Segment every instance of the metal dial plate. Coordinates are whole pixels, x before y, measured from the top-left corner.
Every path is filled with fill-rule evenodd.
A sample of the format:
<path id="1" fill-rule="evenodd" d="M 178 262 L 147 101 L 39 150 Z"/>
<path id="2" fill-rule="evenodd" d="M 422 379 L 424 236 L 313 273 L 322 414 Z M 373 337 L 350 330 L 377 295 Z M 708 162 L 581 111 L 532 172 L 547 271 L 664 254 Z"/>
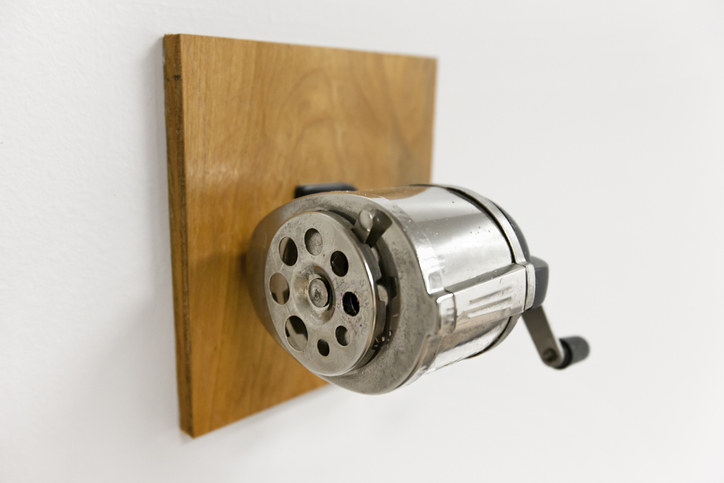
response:
<path id="1" fill-rule="evenodd" d="M 280 339 L 291 354 L 307 368 L 321 375 L 330 376 L 343 374 L 351 370 L 364 360 L 374 339 L 378 307 L 378 298 L 375 279 L 379 277 L 376 261 L 370 248 L 359 241 L 352 230 L 352 225 L 342 217 L 332 212 L 304 212 L 292 217 L 282 224 L 274 236 L 268 250 L 265 268 L 266 300 L 274 327 Z"/>

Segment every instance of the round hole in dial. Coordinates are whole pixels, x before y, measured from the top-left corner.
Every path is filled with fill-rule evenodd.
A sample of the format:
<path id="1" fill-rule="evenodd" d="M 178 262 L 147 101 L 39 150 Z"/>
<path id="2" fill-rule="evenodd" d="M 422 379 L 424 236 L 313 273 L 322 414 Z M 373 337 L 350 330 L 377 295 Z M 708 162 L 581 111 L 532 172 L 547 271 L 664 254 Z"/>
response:
<path id="1" fill-rule="evenodd" d="M 290 292 L 288 283 L 284 276 L 280 273 L 274 273 L 270 279 L 269 285 L 269 289 L 271 293 L 272 297 L 276 303 L 283 305 L 288 301 Z"/>
<path id="2" fill-rule="evenodd" d="M 319 353 L 323 356 L 325 357 L 329 355 L 330 350 L 329 345 L 325 340 L 321 339 L 320 339 L 317 344 L 317 348 Z"/>
<path id="3" fill-rule="evenodd" d="M 356 316 L 359 312 L 360 307 L 358 298 L 354 293 L 350 292 L 346 292 L 343 296 L 343 308 L 346 314 L 353 316 Z"/>
<path id="4" fill-rule="evenodd" d="M 305 235 L 305 245 L 308 252 L 313 255 L 318 255 L 322 252 L 323 242 L 321 234 L 317 230 L 312 228 L 308 230 Z"/>
<path id="5" fill-rule="evenodd" d="M 349 343 L 349 333 L 347 329 L 343 326 L 338 326 L 335 331 L 336 341 L 341 345 L 346 347 Z"/>
<path id="6" fill-rule="evenodd" d="M 343 253 L 339 251 L 335 251 L 331 256 L 330 261 L 331 267 L 333 272 L 340 277 L 346 275 L 347 271 L 348 273 L 349 266 L 347 258 Z"/>
<path id="7" fill-rule="evenodd" d="M 308 339 L 308 335 L 306 326 L 300 318 L 296 316 L 292 316 L 286 321 L 285 328 L 285 334 L 289 343 L 295 350 L 302 351 L 306 346 Z"/>
<path id="8" fill-rule="evenodd" d="M 285 264 L 289 266 L 293 266 L 296 262 L 298 257 L 298 253 L 296 245 L 291 238 L 286 237 L 281 240 L 279 247 L 280 256 L 282 260 Z"/>

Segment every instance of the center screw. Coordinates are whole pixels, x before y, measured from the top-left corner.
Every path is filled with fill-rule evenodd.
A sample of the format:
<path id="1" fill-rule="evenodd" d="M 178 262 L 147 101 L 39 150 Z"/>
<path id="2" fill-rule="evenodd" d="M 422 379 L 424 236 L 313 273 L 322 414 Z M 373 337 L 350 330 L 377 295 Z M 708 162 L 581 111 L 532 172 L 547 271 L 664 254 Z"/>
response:
<path id="1" fill-rule="evenodd" d="M 325 308 L 329 303 L 329 290 L 326 282 L 321 278 L 316 278 L 309 282 L 308 291 L 308 296 L 313 305 L 319 308 Z"/>

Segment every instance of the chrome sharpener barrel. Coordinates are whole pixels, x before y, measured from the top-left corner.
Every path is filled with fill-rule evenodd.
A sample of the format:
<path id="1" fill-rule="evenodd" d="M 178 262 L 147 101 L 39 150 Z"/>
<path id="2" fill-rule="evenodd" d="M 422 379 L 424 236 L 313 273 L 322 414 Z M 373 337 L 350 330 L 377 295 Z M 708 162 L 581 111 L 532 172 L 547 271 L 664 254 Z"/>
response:
<path id="1" fill-rule="evenodd" d="M 335 384 L 363 393 L 388 392 L 430 371 L 483 352 L 503 341 L 522 314 L 529 310 L 535 325 L 530 332 L 545 364 L 560 368 L 582 358 L 565 354 L 569 345 L 554 338 L 540 306 L 545 295 L 548 265 L 529 256 L 525 240 L 513 220 L 491 201 L 461 187 L 414 186 L 366 192 L 332 192 L 304 196 L 273 211 L 260 223 L 253 235 L 247 262 L 253 301 L 263 323 L 280 344 L 310 371 Z"/>

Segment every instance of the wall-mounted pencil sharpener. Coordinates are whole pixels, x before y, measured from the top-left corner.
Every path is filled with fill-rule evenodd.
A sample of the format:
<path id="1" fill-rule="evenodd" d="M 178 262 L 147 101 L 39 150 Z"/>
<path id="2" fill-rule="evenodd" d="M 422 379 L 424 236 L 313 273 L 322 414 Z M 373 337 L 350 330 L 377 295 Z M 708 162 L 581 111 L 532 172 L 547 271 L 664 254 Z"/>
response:
<path id="1" fill-rule="evenodd" d="M 365 192 L 324 190 L 307 187 L 310 192 L 323 191 L 301 197 L 271 212 L 260 222 L 253 235 L 247 261 L 252 297 L 260 318 L 276 340 L 306 368 L 329 382 L 361 393 L 380 393 L 393 390 L 428 372 L 487 351 L 505 339 L 522 314 L 542 361 L 553 368 L 563 368 L 588 356 L 588 344 L 580 337 L 556 339 L 542 309 L 548 282 L 548 264 L 531 256 L 521 230 L 506 212 L 486 198 L 464 188 L 441 186 L 413 186 Z"/>

